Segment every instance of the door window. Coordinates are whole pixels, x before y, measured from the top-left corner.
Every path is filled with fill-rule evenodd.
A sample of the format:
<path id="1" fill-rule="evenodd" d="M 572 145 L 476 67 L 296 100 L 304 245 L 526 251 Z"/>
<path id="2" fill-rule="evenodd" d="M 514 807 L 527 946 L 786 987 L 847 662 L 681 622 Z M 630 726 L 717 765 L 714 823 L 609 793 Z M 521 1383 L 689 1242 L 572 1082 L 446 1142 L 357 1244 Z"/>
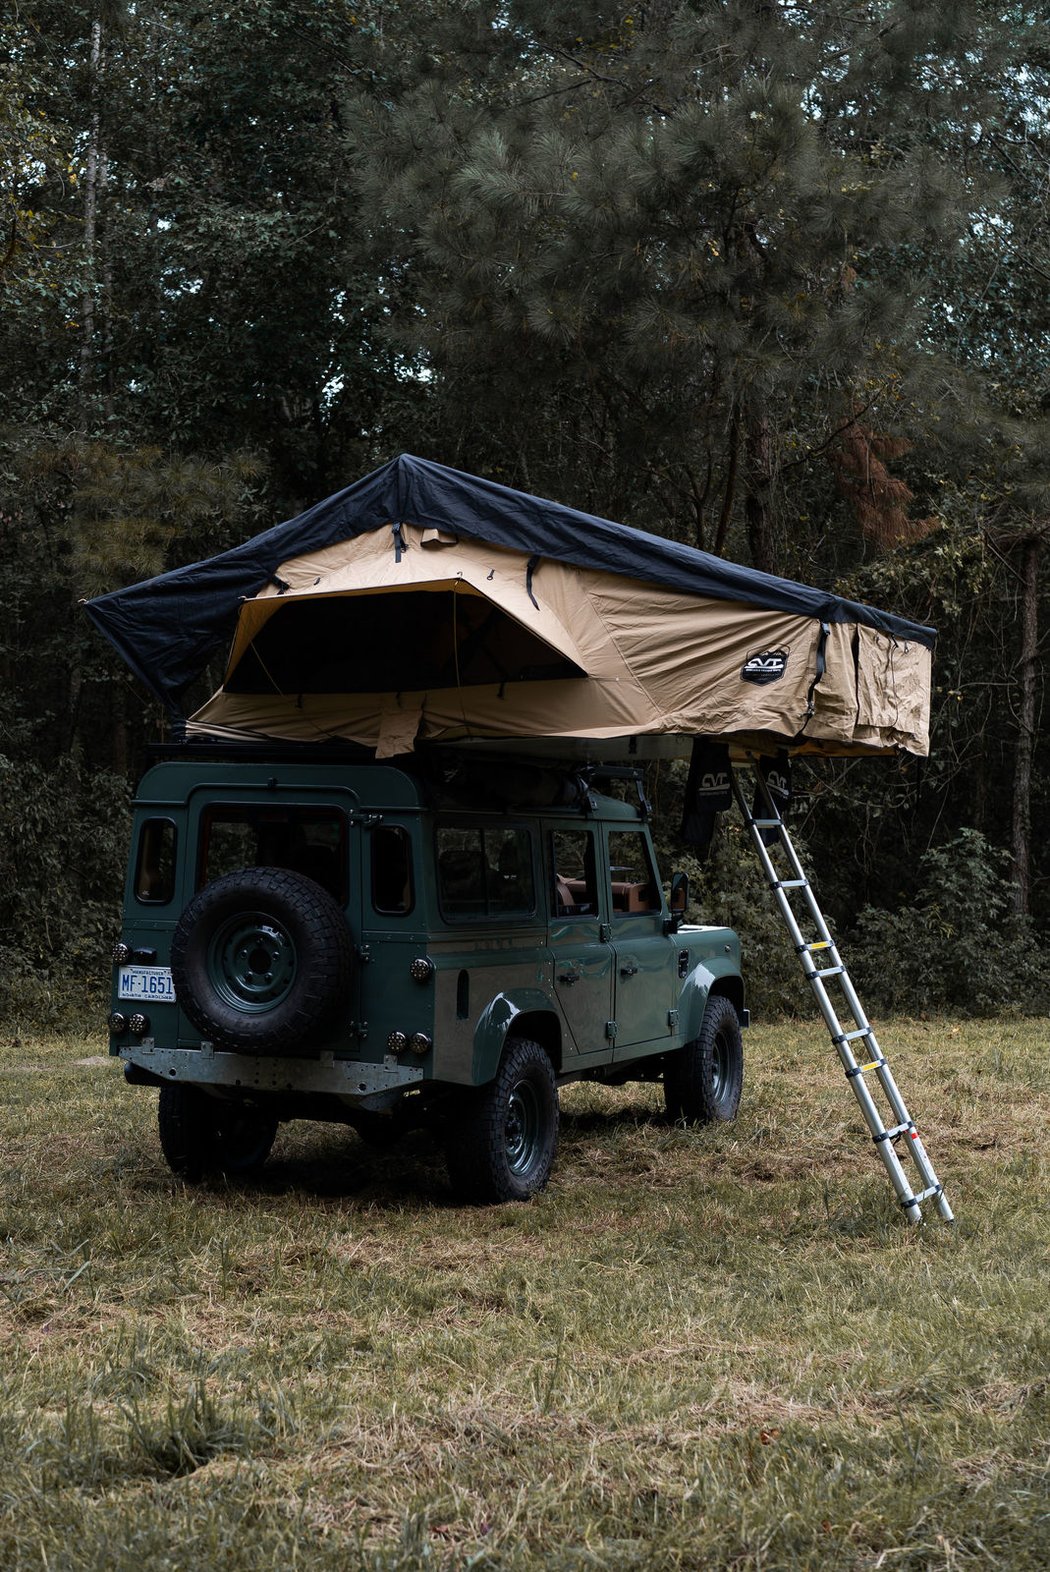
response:
<path id="1" fill-rule="evenodd" d="M 551 911 L 554 916 L 595 916 L 599 913 L 594 834 L 585 828 L 553 831 L 551 838 Z"/>
<path id="2" fill-rule="evenodd" d="M 614 915 L 656 913 L 662 911 L 662 897 L 646 836 L 638 831 L 610 830 L 609 835 L 611 909 Z"/>

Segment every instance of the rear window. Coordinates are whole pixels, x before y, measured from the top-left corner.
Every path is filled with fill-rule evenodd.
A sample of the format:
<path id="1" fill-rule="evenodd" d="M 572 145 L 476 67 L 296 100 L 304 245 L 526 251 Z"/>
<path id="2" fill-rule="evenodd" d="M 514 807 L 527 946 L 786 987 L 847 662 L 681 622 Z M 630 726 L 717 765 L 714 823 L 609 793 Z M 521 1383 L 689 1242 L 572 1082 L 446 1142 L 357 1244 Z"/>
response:
<path id="1" fill-rule="evenodd" d="M 439 827 L 436 833 L 439 905 L 443 915 L 450 920 L 463 920 L 532 915 L 535 910 L 535 898 L 531 835 L 527 829 L 516 827 Z"/>
<path id="2" fill-rule="evenodd" d="M 199 850 L 198 889 L 224 875 L 244 868 L 260 866 L 284 868 L 314 879 L 343 906 L 348 897 L 347 820 L 338 809 L 247 805 L 209 808 L 202 814 Z"/>

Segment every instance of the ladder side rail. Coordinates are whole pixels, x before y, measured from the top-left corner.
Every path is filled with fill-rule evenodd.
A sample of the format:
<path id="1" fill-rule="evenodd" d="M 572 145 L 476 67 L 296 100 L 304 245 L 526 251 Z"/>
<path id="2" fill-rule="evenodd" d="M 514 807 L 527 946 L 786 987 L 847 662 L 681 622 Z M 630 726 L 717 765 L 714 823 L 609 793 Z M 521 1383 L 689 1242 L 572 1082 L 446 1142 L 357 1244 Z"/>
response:
<path id="1" fill-rule="evenodd" d="M 812 890 L 811 883 L 791 840 L 787 827 L 760 772 L 754 771 L 758 791 L 770 828 L 776 828 L 779 840 L 788 859 L 793 877 L 800 881 L 800 890 L 821 941 L 828 946 L 834 947 L 834 941 L 823 912 Z M 764 855 L 769 878 L 782 882 L 762 838 L 761 829 L 755 825 L 734 773 L 733 783 L 738 803 L 751 831 L 753 839 Z M 841 965 L 842 961 L 836 950 L 835 965 Z M 866 1024 L 857 1016 L 857 1025 Z"/>
<path id="2" fill-rule="evenodd" d="M 922 1223 L 921 1201 L 935 1196 L 941 1216 L 951 1222 L 953 1214 L 855 989 L 785 825 L 764 779 L 756 769 L 755 778 L 764 816 L 761 820 L 749 808 L 734 770 L 730 771 L 732 787 L 768 882 L 796 948 L 804 974 L 809 981 L 850 1084 L 899 1201 L 912 1223 Z M 813 958 L 812 949 L 825 950 L 832 965 L 825 970 L 837 978 L 847 1006 L 856 1024 L 855 1032 L 844 1032 L 821 972 Z M 863 1077 L 874 1070 L 898 1123 L 891 1131 L 885 1127 L 880 1109 Z M 806 944 L 790 898 L 800 891 L 819 936 L 819 943 Z M 915 1194 L 893 1142 L 902 1135 L 908 1136 L 908 1149 L 923 1180 L 923 1187 Z M 794 878 L 783 880 L 763 837 L 763 829 L 774 830 L 785 852 Z M 851 1042 L 863 1037 L 872 1057 L 863 1065 L 854 1057 Z"/>

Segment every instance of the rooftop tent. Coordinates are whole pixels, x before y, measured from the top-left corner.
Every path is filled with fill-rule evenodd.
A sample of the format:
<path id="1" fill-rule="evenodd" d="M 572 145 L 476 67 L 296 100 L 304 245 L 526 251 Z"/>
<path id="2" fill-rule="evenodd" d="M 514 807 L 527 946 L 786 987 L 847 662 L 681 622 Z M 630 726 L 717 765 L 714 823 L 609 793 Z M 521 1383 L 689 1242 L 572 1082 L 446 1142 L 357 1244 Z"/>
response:
<path id="1" fill-rule="evenodd" d="M 307 740 L 348 737 L 389 757 L 424 741 L 470 741 L 603 757 L 682 752 L 697 733 L 829 753 L 927 751 L 932 630 L 802 585 L 753 571 L 670 541 L 404 455 L 323 503 L 221 555 L 89 602 L 86 611 L 174 716 L 184 690 L 218 648 L 231 646 L 222 688 L 188 721 L 191 734 Z"/>

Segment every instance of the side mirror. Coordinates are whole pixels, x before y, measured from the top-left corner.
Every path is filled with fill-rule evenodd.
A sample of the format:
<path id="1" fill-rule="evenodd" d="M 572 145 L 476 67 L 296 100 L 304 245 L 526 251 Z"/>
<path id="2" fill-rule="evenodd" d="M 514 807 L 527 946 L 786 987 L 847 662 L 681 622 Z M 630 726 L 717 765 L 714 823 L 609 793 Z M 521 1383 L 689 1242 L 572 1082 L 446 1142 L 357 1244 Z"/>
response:
<path id="1" fill-rule="evenodd" d="M 669 905 L 671 916 L 665 923 L 665 932 L 669 934 L 676 933 L 682 921 L 688 904 L 689 890 L 689 876 L 685 873 L 677 872 L 672 877 Z"/>

